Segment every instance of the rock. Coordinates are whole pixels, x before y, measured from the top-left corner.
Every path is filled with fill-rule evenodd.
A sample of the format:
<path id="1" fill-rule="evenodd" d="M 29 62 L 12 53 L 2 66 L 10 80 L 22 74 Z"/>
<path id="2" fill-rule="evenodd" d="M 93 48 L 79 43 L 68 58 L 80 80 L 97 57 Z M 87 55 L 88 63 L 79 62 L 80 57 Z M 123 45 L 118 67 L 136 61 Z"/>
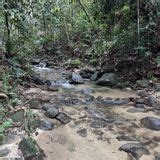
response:
<path id="1" fill-rule="evenodd" d="M 25 113 L 24 110 L 19 110 L 21 111 L 18 111 L 14 113 L 8 113 L 7 117 L 8 116 L 11 120 L 12 118 L 13 122 L 18 122 L 23 123 L 25 117 Z"/>
<path id="2" fill-rule="evenodd" d="M 99 128 L 103 128 L 107 127 L 107 123 L 108 124 L 105 120 L 98 118 L 96 119 L 95 120 L 91 122 L 90 127 L 93 128 L 97 128 L 95 129 Z"/>
<path id="3" fill-rule="evenodd" d="M 135 104 L 144 104 L 144 99 L 136 99 L 135 102 Z"/>
<path id="4" fill-rule="evenodd" d="M 119 149 L 120 151 L 124 151 L 128 153 L 129 154 L 131 154 L 134 158 L 138 159 L 143 155 L 148 155 L 149 154 L 149 150 L 143 145 L 139 143 L 129 143 L 122 145 Z"/>
<path id="5" fill-rule="evenodd" d="M 93 133 L 96 135 L 101 136 L 105 133 L 103 131 L 99 130 L 93 130 Z"/>
<path id="6" fill-rule="evenodd" d="M 101 102 L 103 105 L 108 106 L 120 105 L 124 105 L 129 103 L 129 99 L 127 98 L 123 98 L 125 99 L 102 99 Z"/>
<path id="7" fill-rule="evenodd" d="M 150 83 L 151 82 L 147 79 L 142 79 L 144 80 L 137 80 L 137 82 L 136 82 L 138 87 L 145 88 L 149 87 Z"/>
<path id="8" fill-rule="evenodd" d="M 45 112 L 46 111 L 51 108 L 53 107 L 57 108 L 57 107 L 50 103 L 47 103 L 43 104 L 42 108 Z"/>
<path id="9" fill-rule="evenodd" d="M 50 91 L 55 92 L 59 90 L 58 86 L 53 86 L 51 85 L 47 87 L 47 90 Z"/>
<path id="10" fill-rule="evenodd" d="M 10 149 L 6 147 L 7 148 L 0 148 L 0 157 L 5 157 L 12 151 Z"/>
<path id="11" fill-rule="evenodd" d="M 45 130 L 52 130 L 54 128 L 54 124 L 46 119 L 43 119 L 39 121 L 39 128 Z"/>
<path id="12" fill-rule="evenodd" d="M 103 72 L 106 72 L 104 73 L 109 72 L 114 72 L 115 70 L 115 66 L 110 64 L 106 64 L 106 65 L 102 67 Z"/>
<path id="13" fill-rule="evenodd" d="M 71 118 L 67 115 L 64 113 L 59 113 L 57 117 L 55 118 L 58 120 L 62 123 L 65 124 L 69 123 L 71 120 Z"/>
<path id="14" fill-rule="evenodd" d="M 50 118 L 54 118 L 58 115 L 59 111 L 58 108 L 57 108 L 53 106 L 53 107 L 48 109 L 45 113 L 46 116 Z"/>
<path id="15" fill-rule="evenodd" d="M 157 104 L 157 100 L 155 96 L 153 95 L 149 95 L 151 96 L 148 96 L 147 100 L 147 104 L 152 107 L 153 107 Z"/>
<path id="16" fill-rule="evenodd" d="M 135 107 L 138 108 L 145 108 L 145 105 L 143 104 L 135 104 Z"/>
<path id="17" fill-rule="evenodd" d="M 82 94 L 89 95 L 93 93 L 93 89 L 89 88 L 85 88 L 83 89 L 82 90 Z"/>
<path id="18" fill-rule="evenodd" d="M 77 133 L 79 136 L 83 137 L 87 137 L 87 131 L 84 127 L 83 129 L 78 130 Z"/>
<path id="19" fill-rule="evenodd" d="M 25 138 L 21 140 L 19 144 L 19 148 L 21 151 L 25 160 L 44 160 L 44 153 L 42 149 L 40 148 L 35 140 L 29 137 L 30 138 Z"/>
<path id="20" fill-rule="evenodd" d="M 160 111 L 160 103 L 158 103 L 154 105 L 154 109 Z"/>
<path id="21" fill-rule="evenodd" d="M 42 105 L 42 100 L 39 98 L 34 98 L 30 100 L 29 103 L 31 109 L 41 109 L 42 108 L 41 103 Z"/>
<path id="22" fill-rule="evenodd" d="M 160 130 L 160 119 L 153 117 L 146 117 L 141 119 L 141 124 L 145 127 L 149 129 L 156 130 Z"/>
<path id="23" fill-rule="evenodd" d="M 124 82 L 120 81 L 115 85 L 119 88 L 122 89 L 126 88 L 129 84 L 128 82 Z"/>
<path id="24" fill-rule="evenodd" d="M 90 79 L 91 75 L 94 74 L 95 70 L 96 69 L 90 68 L 85 68 L 80 71 L 80 75 L 83 77 L 81 78 Z"/>
<path id="25" fill-rule="evenodd" d="M 142 98 L 147 97 L 147 92 L 144 90 L 140 90 L 136 92 L 138 93 L 137 94 Z"/>
<path id="26" fill-rule="evenodd" d="M 136 141 L 139 140 L 135 137 L 128 136 L 122 135 L 117 137 L 116 137 L 118 141 Z"/>
<path id="27" fill-rule="evenodd" d="M 32 58 L 31 63 L 33 65 L 38 65 L 39 64 L 41 60 L 38 58 Z"/>
<path id="28" fill-rule="evenodd" d="M 126 112 L 133 113 L 143 113 L 145 110 L 142 108 L 130 108 L 126 110 L 128 111 Z"/>
<path id="29" fill-rule="evenodd" d="M 99 85 L 112 87 L 116 85 L 118 82 L 118 76 L 114 73 L 105 73 L 101 78 L 96 81 L 96 84 Z"/>
<path id="30" fill-rule="evenodd" d="M 91 81 L 96 81 L 100 78 L 101 74 L 101 73 L 97 71 L 98 72 L 96 72 L 93 74 L 92 75 L 90 78 Z"/>
<path id="31" fill-rule="evenodd" d="M 45 82 L 39 78 L 35 76 L 31 76 L 33 77 L 31 78 L 34 83 L 38 85 L 45 85 Z"/>
<path id="32" fill-rule="evenodd" d="M 79 73 L 73 72 L 71 78 L 70 83 L 73 84 L 83 84 L 84 82 L 83 78 L 81 76 Z"/>

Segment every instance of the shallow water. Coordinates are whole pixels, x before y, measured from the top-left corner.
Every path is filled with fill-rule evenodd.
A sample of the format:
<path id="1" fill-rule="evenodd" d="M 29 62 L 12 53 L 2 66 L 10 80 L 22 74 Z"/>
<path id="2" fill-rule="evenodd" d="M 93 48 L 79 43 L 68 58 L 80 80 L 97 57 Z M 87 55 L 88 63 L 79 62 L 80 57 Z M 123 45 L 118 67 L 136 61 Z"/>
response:
<path id="1" fill-rule="evenodd" d="M 92 102 L 83 105 L 81 104 L 75 104 L 67 106 L 64 104 L 59 107 L 60 111 L 64 112 L 72 118 L 71 122 L 65 125 L 60 124 L 54 120 L 50 119 L 52 121 L 56 124 L 56 128 L 51 131 L 40 131 L 38 136 L 36 137 L 37 141 L 40 146 L 44 151 L 47 157 L 46 160 L 114 160 L 129 160 L 128 153 L 121 151 L 119 151 L 119 147 L 122 145 L 132 141 L 125 139 L 120 141 L 116 137 L 126 135 L 131 139 L 136 139 L 136 142 L 143 142 L 147 140 L 153 140 L 155 136 L 160 138 L 159 132 L 147 129 L 142 127 L 140 123 L 140 119 L 147 116 L 160 117 L 156 113 L 151 111 L 145 112 L 140 112 L 138 111 L 134 113 L 128 112 L 128 109 L 134 108 L 132 103 L 120 106 L 108 107 L 104 107 L 103 105 Z M 79 85 L 70 85 L 64 81 L 61 86 L 58 92 L 54 93 L 47 91 L 41 91 L 42 96 L 51 97 L 53 104 L 55 101 L 54 96 L 69 95 L 71 99 L 74 97 L 83 100 L 88 96 L 81 93 L 85 89 L 91 89 L 92 91 L 91 95 L 95 97 L 110 98 L 124 98 L 137 97 L 136 92 L 129 90 L 112 89 L 107 87 L 96 86 L 93 82 L 85 81 L 85 84 Z M 38 68 L 36 72 L 42 79 L 47 80 L 65 80 L 65 76 L 64 71 L 60 72 L 52 69 Z M 155 160 L 154 156 L 156 152 L 160 152 L 160 142 L 154 142 L 146 146 L 150 151 L 151 155 L 143 155 L 139 160 Z M 105 118 L 108 117 L 112 117 L 115 121 L 108 124 L 104 127 L 96 128 L 91 127 L 91 123 L 94 119 L 99 118 Z M 87 131 L 87 137 L 82 137 L 76 132 L 80 130 L 85 128 Z M 38 111 L 37 115 L 44 117 L 43 112 Z M 31 91 L 34 92 L 34 89 Z"/>

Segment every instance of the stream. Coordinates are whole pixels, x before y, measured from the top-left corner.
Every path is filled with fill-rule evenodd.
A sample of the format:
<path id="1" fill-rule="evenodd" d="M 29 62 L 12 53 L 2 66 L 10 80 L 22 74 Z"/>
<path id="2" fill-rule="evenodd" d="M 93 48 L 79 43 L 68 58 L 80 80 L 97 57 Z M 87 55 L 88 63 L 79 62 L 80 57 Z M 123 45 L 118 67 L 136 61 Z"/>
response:
<path id="1" fill-rule="evenodd" d="M 130 99 L 138 99 L 139 97 L 136 91 L 126 88 L 122 90 L 99 86 L 89 80 L 84 80 L 84 84 L 70 84 L 67 78 L 71 71 L 60 70 L 62 69 L 56 70 L 50 68 L 40 67 L 32 67 L 37 76 L 44 81 L 50 81 L 50 86 L 58 90 L 45 89 L 40 87 L 32 87 L 24 91 L 24 96 L 29 99 L 35 96 L 43 100 L 42 106 L 56 106 L 60 113 L 64 113 L 66 116 L 59 118 L 50 118 L 46 116 L 45 111 L 41 108 L 36 108 L 32 109 L 33 113 L 37 114 L 41 119 L 45 119 L 54 124 L 53 129 L 49 130 L 37 129 L 38 135 L 34 136 L 39 146 L 43 149 L 46 156 L 45 159 L 50 160 L 124 160 L 134 159 L 147 160 L 159 160 L 155 158 L 158 157 L 160 152 L 160 135 L 158 130 L 155 130 L 144 127 L 141 123 L 141 119 L 148 117 L 152 117 L 159 118 L 160 113 L 153 110 L 146 110 L 143 108 L 136 108 Z"/>

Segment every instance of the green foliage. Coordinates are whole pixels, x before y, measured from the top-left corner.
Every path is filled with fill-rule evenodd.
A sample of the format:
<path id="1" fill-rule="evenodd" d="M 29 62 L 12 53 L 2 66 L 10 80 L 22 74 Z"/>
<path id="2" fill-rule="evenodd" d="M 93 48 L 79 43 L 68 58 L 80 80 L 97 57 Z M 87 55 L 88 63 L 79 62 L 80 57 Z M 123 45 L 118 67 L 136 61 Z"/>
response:
<path id="1" fill-rule="evenodd" d="M 74 59 L 76 60 L 70 60 L 69 64 L 68 65 L 72 68 L 79 68 L 81 65 L 81 61 L 78 59 Z"/>
<path id="2" fill-rule="evenodd" d="M 0 126 L 0 144 L 2 145 L 5 138 L 5 135 L 4 134 L 6 129 L 12 127 L 12 120 L 11 119 L 4 121 Z"/>
<path id="3" fill-rule="evenodd" d="M 6 129 L 12 126 L 12 120 L 11 119 L 4 121 L 0 126 L 0 134 L 4 133 L 5 129 Z"/>

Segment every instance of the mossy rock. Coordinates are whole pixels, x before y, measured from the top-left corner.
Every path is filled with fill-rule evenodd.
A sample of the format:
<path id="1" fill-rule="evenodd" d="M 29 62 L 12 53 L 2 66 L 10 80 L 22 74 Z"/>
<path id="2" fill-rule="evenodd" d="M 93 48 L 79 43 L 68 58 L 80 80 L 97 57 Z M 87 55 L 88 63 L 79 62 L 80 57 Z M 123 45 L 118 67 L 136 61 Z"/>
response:
<path id="1" fill-rule="evenodd" d="M 40 148 L 35 140 L 30 137 L 28 138 L 26 138 L 22 139 L 20 143 L 19 144 L 19 148 L 21 151 L 25 160 L 44 160 L 44 151 Z"/>
<path id="2" fill-rule="evenodd" d="M 11 119 L 14 121 L 12 122 L 21 122 L 22 123 L 23 122 L 25 117 L 24 116 L 24 110 L 21 110 L 14 113 L 6 115 Z"/>
<path id="3" fill-rule="evenodd" d="M 145 88 L 149 87 L 150 83 L 150 80 L 146 79 L 142 79 L 144 80 L 137 80 L 137 82 L 136 82 L 138 87 Z"/>

